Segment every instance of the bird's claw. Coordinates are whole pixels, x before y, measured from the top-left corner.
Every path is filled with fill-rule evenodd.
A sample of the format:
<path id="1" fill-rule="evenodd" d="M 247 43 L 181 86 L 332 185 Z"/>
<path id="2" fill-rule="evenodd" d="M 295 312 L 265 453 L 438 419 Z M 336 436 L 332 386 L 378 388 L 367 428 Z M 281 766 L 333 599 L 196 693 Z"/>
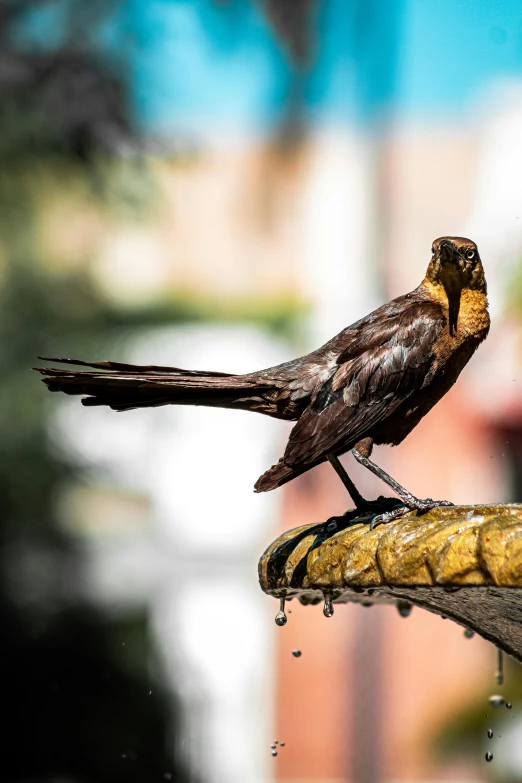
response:
<path id="1" fill-rule="evenodd" d="M 447 507 L 455 505 L 451 501 L 443 500 L 435 500 L 428 498 L 422 500 L 417 498 L 413 498 L 411 502 L 404 503 L 406 504 L 410 510 L 415 510 L 423 512 L 442 506 Z"/>
<path id="2" fill-rule="evenodd" d="M 406 505 L 401 505 L 396 508 L 380 514 L 375 515 L 370 522 L 370 530 L 374 529 L 376 525 L 378 525 L 391 522 L 401 517 L 410 510 Z"/>
<path id="3" fill-rule="evenodd" d="M 415 510 L 421 513 L 424 513 L 431 509 L 443 506 L 446 507 L 454 506 L 453 502 L 445 500 L 437 501 L 430 498 L 422 499 L 413 498 L 411 502 L 399 501 L 400 505 L 390 508 L 382 513 L 378 513 L 373 516 L 370 522 L 370 531 L 377 525 L 390 522 L 400 518 L 410 511 Z M 369 506 L 374 508 L 380 504 L 390 503 L 390 499 L 379 497 L 377 501 L 367 503 Z"/>
<path id="4" fill-rule="evenodd" d="M 377 524 L 394 520 L 410 510 L 400 498 L 379 496 L 376 500 L 366 500 L 355 509 L 349 512 L 351 519 L 351 524 L 359 524 L 357 523 L 370 524 L 370 530 Z"/>
<path id="5" fill-rule="evenodd" d="M 442 506 L 448 507 L 455 505 L 449 500 L 436 501 L 430 498 L 422 499 L 412 497 L 406 500 L 381 496 L 375 500 L 367 501 L 366 500 L 355 509 L 349 512 L 351 519 L 350 525 L 361 523 L 369 523 L 371 531 L 377 525 L 390 522 L 400 518 L 409 512 L 414 510 L 423 513 L 434 508 Z"/>

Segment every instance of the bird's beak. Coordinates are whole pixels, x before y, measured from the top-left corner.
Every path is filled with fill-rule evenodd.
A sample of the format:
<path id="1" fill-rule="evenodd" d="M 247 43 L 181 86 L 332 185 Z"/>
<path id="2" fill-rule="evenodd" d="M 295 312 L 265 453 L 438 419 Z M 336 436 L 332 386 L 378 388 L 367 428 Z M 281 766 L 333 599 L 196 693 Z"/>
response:
<path id="1" fill-rule="evenodd" d="M 439 250 L 440 258 L 442 263 L 449 263 L 456 264 L 458 261 L 458 253 L 453 243 L 448 240 L 445 240 L 440 243 Z"/>

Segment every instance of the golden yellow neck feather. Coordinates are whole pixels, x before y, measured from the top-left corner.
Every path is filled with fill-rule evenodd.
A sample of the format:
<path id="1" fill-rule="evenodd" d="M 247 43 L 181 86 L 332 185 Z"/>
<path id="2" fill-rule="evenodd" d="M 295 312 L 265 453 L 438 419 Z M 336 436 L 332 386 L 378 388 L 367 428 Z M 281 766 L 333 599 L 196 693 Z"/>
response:
<path id="1" fill-rule="evenodd" d="M 489 320 L 487 296 L 484 292 L 467 288 L 463 288 L 460 294 L 457 328 L 459 332 L 464 332 L 468 334 L 477 334 L 485 329 L 489 328 L 490 318 Z M 445 313 L 449 313 L 449 302 L 447 293 L 443 285 L 425 278 L 420 286 L 428 295 L 431 301 L 437 301 L 442 307 Z"/>

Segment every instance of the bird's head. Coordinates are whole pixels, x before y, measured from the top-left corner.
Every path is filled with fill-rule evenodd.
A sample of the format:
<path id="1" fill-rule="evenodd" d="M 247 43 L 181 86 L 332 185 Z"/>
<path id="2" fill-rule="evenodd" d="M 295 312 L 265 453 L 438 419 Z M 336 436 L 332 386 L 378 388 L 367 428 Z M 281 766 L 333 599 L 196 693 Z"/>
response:
<path id="1" fill-rule="evenodd" d="M 435 240 L 432 245 L 432 257 L 427 271 L 426 278 L 430 283 L 443 287 L 448 297 L 458 293 L 466 288 L 486 294 L 486 283 L 482 264 L 476 244 L 469 239 L 460 237 L 443 237 Z"/>

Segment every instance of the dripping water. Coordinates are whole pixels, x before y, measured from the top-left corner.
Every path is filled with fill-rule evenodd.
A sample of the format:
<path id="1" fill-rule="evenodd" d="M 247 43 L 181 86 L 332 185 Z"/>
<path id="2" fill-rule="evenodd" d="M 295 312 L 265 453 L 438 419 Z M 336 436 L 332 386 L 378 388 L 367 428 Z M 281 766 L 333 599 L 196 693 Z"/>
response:
<path id="1" fill-rule="evenodd" d="M 396 605 L 398 612 L 401 617 L 406 618 L 410 616 L 412 611 L 412 604 L 408 601 L 402 600 L 398 600 Z"/>
<path id="2" fill-rule="evenodd" d="M 497 652 L 497 668 L 495 676 L 496 676 L 497 684 L 502 685 L 504 682 L 504 655 L 502 650 L 498 649 Z"/>
<path id="3" fill-rule="evenodd" d="M 332 598 L 330 594 L 325 594 L 324 601 L 323 613 L 325 617 L 329 618 L 334 614 L 334 609 L 332 603 Z"/>
<path id="4" fill-rule="evenodd" d="M 284 610 L 285 606 L 285 599 L 284 597 L 280 599 L 280 610 L 277 614 L 275 618 L 275 622 L 279 627 L 286 625 L 287 621 L 287 617 Z"/>

